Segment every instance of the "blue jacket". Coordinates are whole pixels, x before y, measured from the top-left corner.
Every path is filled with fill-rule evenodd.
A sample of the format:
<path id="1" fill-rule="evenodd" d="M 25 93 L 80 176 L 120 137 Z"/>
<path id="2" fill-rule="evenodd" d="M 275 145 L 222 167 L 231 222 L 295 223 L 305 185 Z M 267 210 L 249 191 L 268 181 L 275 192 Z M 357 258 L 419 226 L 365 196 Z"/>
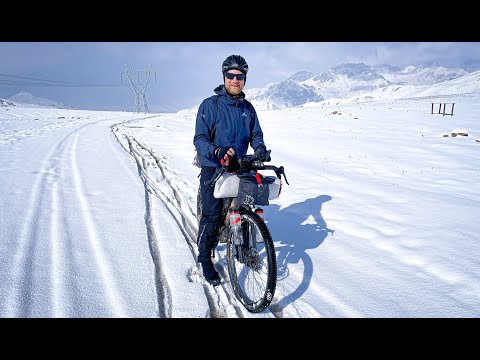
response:
<path id="1" fill-rule="evenodd" d="M 245 95 L 242 91 L 238 99 L 231 97 L 226 91 L 224 85 L 220 85 L 213 90 L 216 94 L 202 101 L 199 107 L 196 119 L 195 134 L 193 144 L 200 155 L 200 162 L 201 166 L 217 167 L 221 166 L 219 158 L 213 154 L 216 147 L 233 147 L 237 156 L 242 156 L 247 154 L 249 144 L 255 150 L 260 144 L 264 144 L 263 135 L 256 112 L 252 104 L 245 99 Z"/>

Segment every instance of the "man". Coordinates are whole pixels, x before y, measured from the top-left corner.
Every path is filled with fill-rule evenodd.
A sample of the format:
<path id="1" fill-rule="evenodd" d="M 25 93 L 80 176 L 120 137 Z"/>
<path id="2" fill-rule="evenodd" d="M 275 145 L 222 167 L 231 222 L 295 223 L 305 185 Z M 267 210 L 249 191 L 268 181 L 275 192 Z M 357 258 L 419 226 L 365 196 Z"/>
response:
<path id="1" fill-rule="evenodd" d="M 198 261 L 202 266 L 203 274 L 206 280 L 214 286 L 220 285 L 220 277 L 213 265 L 211 256 L 222 221 L 222 212 L 223 200 L 214 198 L 213 194 L 214 184 L 205 185 L 205 182 L 212 178 L 217 168 L 221 166 L 221 160 L 229 157 L 246 155 L 250 144 L 255 151 L 255 155 L 264 162 L 269 155 L 264 144 L 263 135 L 256 112 L 252 104 L 245 99 L 245 95 L 242 91 L 245 85 L 248 65 L 243 57 L 239 55 L 229 55 L 222 64 L 223 84 L 213 89 L 216 94 L 203 100 L 199 107 L 197 115 L 194 142 L 195 147 L 200 157 L 201 172 L 200 177 L 200 187 L 202 203 L 202 216 L 200 221 L 197 241 L 199 254 Z"/>

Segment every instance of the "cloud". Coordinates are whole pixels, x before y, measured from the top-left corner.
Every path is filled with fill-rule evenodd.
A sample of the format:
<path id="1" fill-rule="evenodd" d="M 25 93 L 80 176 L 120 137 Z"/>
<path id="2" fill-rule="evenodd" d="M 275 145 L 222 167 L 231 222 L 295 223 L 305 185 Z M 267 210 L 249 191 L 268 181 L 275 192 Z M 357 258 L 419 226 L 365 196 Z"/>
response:
<path id="1" fill-rule="evenodd" d="M 120 84 L 120 74 L 125 71 L 124 65 L 133 70 L 145 70 L 150 65 L 152 71 L 156 73 L 156 82 L 150 82 L 146 95 L 155 105 L 174 101 L 191 106 L 199 99 L 213 94 L 213 89 L 222 82 L 221 64 L 226 57 L 232 54 L 242 55 L 250 65 L 247 88 L 262 87 L 270 83 L 285 80 L 296 72 L 305 70 L 317 73 L 328 71 L 331 67 L 347 62 L 372 64 L 387 64 L 402 67 L 409 65 L 428 65 L 434 63 L 449 67 L 460 67 L 466 64 L 480 64 L 480 43 L 418 42 L 251 42 L 232 41 L 228 42 L 130 42 L 0 43 L 0 67 L 5 74 L 34 77 L 50 80 L 84 83 Z M 21 89 L 42 97 L 51 97 L 74 106 L 78 103 L 116 103 L 124 107 L 125 96 L 133 97 L 130 89 L 100 89 L 94 92 L 86 87 L 82 94 L 80 89 Z M 4 85 L 0 90 L 0 97 L 14 90 Z M 57 90 L 58 96 L 52 95 Z"/>

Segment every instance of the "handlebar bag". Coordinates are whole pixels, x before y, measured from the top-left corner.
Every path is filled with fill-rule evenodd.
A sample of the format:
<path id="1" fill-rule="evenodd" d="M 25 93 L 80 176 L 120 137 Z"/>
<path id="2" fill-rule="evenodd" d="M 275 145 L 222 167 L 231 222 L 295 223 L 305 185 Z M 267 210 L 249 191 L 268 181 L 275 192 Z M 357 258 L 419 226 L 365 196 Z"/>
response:
<path id="1" fill-rule="evenodd" d="M 258 182 L 255 174 L 247 174 L 238 176 L 240 180 L 237 198 L 237 206 L 246 205 L 256 205 L 265 206 L 269 205 L 270 185 L 275 182 L 276 177 L 268 176 L 263 176 L 258 174 L 261 179 L 261 183 Z"/>

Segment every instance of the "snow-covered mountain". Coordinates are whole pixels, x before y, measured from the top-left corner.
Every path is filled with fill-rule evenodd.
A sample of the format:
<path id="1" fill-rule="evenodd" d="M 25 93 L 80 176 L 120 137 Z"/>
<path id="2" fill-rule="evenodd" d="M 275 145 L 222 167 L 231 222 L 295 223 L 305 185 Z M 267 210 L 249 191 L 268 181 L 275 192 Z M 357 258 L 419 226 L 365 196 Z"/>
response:
<path id="1" fill-rule="evenodd" d="M 478 71 L 446 81 L 429 85 L 393 85 L 383 89 L 378 89 L 368 94 L 364 94 L 344 99 L 337 99 L 339 103 L 357 102 L 377 100 L 382 100 L 415 98 L 438 97 L 448 97 L 452 98 L 456 95 L 460 95 L 480 93 L 480 69 Z"/>
<path id="2" fill-rule="evenodd" d="M 297 72 L 285 81 L 270 84 L 260 89 L 252 89 L 245 91 L 247 97 L 259 110 L 274 109 L 279 109 L 296 106 L 309 102 L 318 102 L 329 100 L 367 101 L 377 99 L 424 96 L 445 95 L 452 95 L 461 92 L 468 93 L 480 91 L 480 84 L 472 83 L 472 78 L 476 78 L 474 74 L 460 68 L 447 68 L 440 66 L 424 67 L 407 66 L 404 69 L 388 65 L 371 66 L 362 63 L 354 64 L 349 63 L 337 65 L 326 72 L 318 74 L 304 71 Z"/>
<path id="3" fill-rule="evenodd" d="M 403 69 L 395 69 L 379 66 L 377 70 L 385 79 L 394 84 L 417 85 L 429 85 L 451 80 L 468 74 L 468 72 L 463 69 L 451 68 L 446 68 L 441 66 L 433 67 L 426 67 L 422 66 L 418 67 L 412 66 L 408 66 Z"/>
<path id="4" fill-rule="evenodd" d="M 249 92 L 245 91 L 247 98 L 253 99 L 257 108 L 260 109 L 270 109 L 274 110 L 298 106 L 308 102 L 319 102 L 325 100 L 321 95 L 317 94 L 315 90 L 302 85 L 290 78 L 286 80 L 278 83 L 272 84 L 256 92 L 253 91 Z"/>
<path id="5" fill-rule="evenodd" d="M 72 109 L 72 108 L 60 102 L 54 101 L 46 98 L 40 97 L 35 96 L 27 92 L 23 91 L 16 94 L 6 99 L 12 102 L 19 103 L 20 106 L 29 107 L 40 107 L 51 108 L 68 109 Z"/>
<path id="6" fill-rule="evenodd" d="M 371 66 L 364 64 L 342 64 L 332 68 L 326 72 L 315 76 L 302 82 L 303 85 L 313 87 L 319 95 L 320 94 L 325 98 L 345 98 L 352 94 L 360 91 L 364 92 L 386 87 L 391 83 L 388 81 Z"/>

